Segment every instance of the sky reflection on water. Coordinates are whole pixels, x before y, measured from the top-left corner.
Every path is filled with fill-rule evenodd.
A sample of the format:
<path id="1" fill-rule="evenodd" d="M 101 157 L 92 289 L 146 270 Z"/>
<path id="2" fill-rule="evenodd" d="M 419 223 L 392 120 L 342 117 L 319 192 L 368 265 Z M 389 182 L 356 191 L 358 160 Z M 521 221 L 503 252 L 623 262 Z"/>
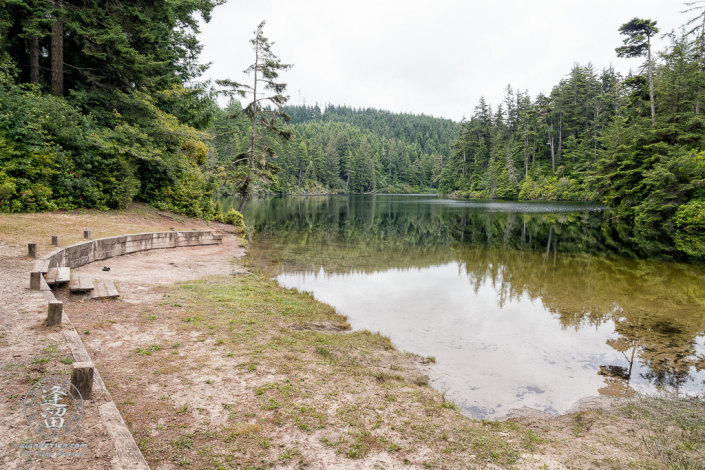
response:
<path id="1" fill-rule="evenodd" d="M 251 254 L 284 285 L 312 292 L 316 298 L 332 305 L 348 316 L 353 328 L 384 332 L 400 349 L 437 359 L 431 370 L 432 382 L 475 417 L 501 417 L 511 408 L 527 406 L 561 413 L 581 397 L 621 393 L 628 389 L 667 385 L 691 392 L 703 390 L 703 335 L 705 331 L 705 271 L 698 266 L 604 256 L 605 240 L 601 239 L 599 206 L 574 204 L 475 202 L 401 196 L 340 196 L 254 201 L 244 215 L 254 231 Z"/>

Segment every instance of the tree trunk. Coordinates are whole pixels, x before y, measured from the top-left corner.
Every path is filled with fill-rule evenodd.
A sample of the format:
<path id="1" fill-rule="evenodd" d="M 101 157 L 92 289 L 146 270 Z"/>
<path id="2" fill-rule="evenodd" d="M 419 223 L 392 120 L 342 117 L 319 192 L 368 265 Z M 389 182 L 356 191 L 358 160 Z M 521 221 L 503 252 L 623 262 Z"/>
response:
<path id="1" fill-rule="evenodd" d="M 528 143 L 529 145 L 528 136 L 528 122 L 529 121 L 525 122 L 525 177 L 528 177 Z"/>
<path id="2" fill-rule="evenodd" d="M 705 15 L 703 15 L 703 24 L 701 28 L 701 35 L 699 39 L 699 47 L 700 51 L 698 73 L 698 82 L 696 98 L 696 114 L 700 114 L 701 101 L 700 103 L 701 91 L 701 83 L 703 70 L 702 69 L 703 60 L 705 55 Z"/>
<path id="3" fill-rule="evenodd" d="M 464 179 L 467 174 L 466 157 L 466 152 L 464 149 L 463 154 L 463 177 Z"/>
<path id="4" fill-rule="evenodd" d="M 52 94 L 55 96 L 63 96 L 63 39 L 64 25 L 60 18 L 52 26 L 51 64 L 51 84 Z M 63 0 L 57 0 L 55 4 L 56 8 L 61 9 L 63 6 Z"/>
<path id="5" fill-rule="evenodd" d="M 650 97 L 652 124 L 655 124 L 655 107 L 654 98 L 653 75 L 653 71 L 651 55 L 651 49 L 650 36 L 647 38 L 648 68 L 649 79 Z"/>
<path id="6" fill-rule="evenodd" d="M 596 103 L 595 107 L 595 111 L 594 132 L 594 164 L 596 164 L 597 152 L 597 131 L 599 116 L 599 107 Z"/>
<path id="7" fill-rule="evenodd" d="M 251 178 L 249 173 L 244 183 L 241 192 L 242 199 L 238 208 L 238 212 L 242 212 L 245 206 L 247 201 L 247 197 L 249 193 L 249 185 Z"/>
<path id="8" fill-rule="evenodd" d="M 259 46 L 262 29 L 258 27 L 256 42 L 255 40 L 256 49 L 255 47 L 256 57 L 254 71 L 253 102 L 253 118 L 251 140 L 250 158 L 248 163 L 249 171 L 241 192 L 242 200 L 239 207 L 238 212 L 242 212 L 247 202 L 247 198 L 249 197 L 249 185 L 251 181 L 251 177 L 254 170 L 254 162 L 256 141 L 257 119 L 257 111 L 258 107 L 257 96 L 257 85 L 258 83 L 257 74 L 259 62 Z"/>
<path id="9" fill-rule="evenodd" d="M 551 126 L 549 130 L 547 130 L 549 143 L 551 152 L 552 166 L 552 170 L 555 174 L 555 150 L 554 139 L 552 134 L 553 128 L 553 123 L 551 123 Z"/>
<path id="10" fill-rule="evenodd" d="M 38 37 L 31 37 L 30 44 L 30 83 L 39 84 L 39 52 Z"/>
<path id="11" fill-rule="evenodd" d="M 559 116 L 558 142 L 557 157 L 559 163 L 561 162 L 562 146 L 562 111 Z"/>

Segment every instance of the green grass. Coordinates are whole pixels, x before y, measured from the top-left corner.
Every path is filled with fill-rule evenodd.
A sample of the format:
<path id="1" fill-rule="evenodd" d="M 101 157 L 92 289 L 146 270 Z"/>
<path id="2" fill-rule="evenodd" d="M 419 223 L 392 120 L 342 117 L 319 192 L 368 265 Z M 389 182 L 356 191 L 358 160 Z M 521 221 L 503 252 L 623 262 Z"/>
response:
<path id="1" fill-rule="evenodd" d="M 395 350 L 389 337 L 368 331 L 350 331 L 347 319 L 330 306 L 316 301 L 310 294 L 282 288 L 267 276 L 257 273 L 251 276 L 213 277 L 176 286 L 167 293 L 175 318 L 176 326 L 196 345 L 217 331 L 216 347 L 227 345 L 229 351 L 216 353 L 222 358 L 234 358 L 230 366 L 247 381 L 270 377 L 251 390 L 256 405 L 253 409 L 237 403 L 222 404 L 223 411 L 235 425 L 232 431 L 221 430 L 207 440 L 201 431 L 190 437 L 171 439 L 175 464 L 183 457 L 196 466 L 205 463 L 196 450 L 211 446 L 215 441 L 232 442 L 237 439 L 243 452 L 260 453 L 266 463 L 247 460 L 255 468 L 287 462 L 300 457 L 297 448 L 280 448 L 265 430 L 289 425 L 297 432 L 307 435 L 318 434 L 320 443 L 351 460 L 364 459 L 373 452 L 387 452 L 422 466 L 412 451 L 421 442 L 444 453 L 450 469 L 463 460 L 463 455 L 470 451 L 486 461 L 501 465 L 514 465 L 527 450 L 536 448 L 535 434 L 511 423 L 478 424 L 459 414 L 456 405 L 428 387 L 428 378 L 409 367 L 411 354 L 403 354 Z M 367 391 L 365 396 L 338 404 L 336 413 L 330 416 L 320 399 L 337 401 L 352 389 Z M 200 412 L 185 405 L 174 413 L 185 416 Z M 393 443 L 382 436 L 389 431 L 402 436 Z M 256 420 L 262 427 L 249 427 L 243 420 Z M 171 346 L 188 355 L 188 345 Z M 192 442 L 194 451 L 185 454 L 186 442 Z M 154 351 L 145 347 L 142 354 L 149 356 Z M 381 362 L 383 357 L 393 363 L 385 367 Z M 511 438 L 497 436 L 498 431 L 510 434 Z M 409 407 L 419 411 L 401 412 Z M 427 363 L 434 359 L 419 358 Z"/>

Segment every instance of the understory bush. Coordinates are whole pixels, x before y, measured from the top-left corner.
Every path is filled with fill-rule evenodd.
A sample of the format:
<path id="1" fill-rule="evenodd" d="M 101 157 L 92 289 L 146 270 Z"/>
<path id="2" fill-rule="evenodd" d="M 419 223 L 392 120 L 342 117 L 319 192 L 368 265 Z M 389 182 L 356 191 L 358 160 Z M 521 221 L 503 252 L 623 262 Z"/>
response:
<path id="1" fill-rule="evenodd" d="M 233 209 L 232 209 L 224 216 L 224 223 L 232 225 L 239 228 L 244 229 L 245 227 L 244 221 L 243 217 L 241 213 Z"/>
<path id="2" fill-rule="evenodd" d="M 11 63 L 0 64 L 0 212 L 33 212 L 62 209 L 93 208 L 101 210 L 123 208 L 134 200 L 146 202 L 158 208 L 207 219 L 215 218 L 215 210 L 211 189 L 200 168 L 208 155 L 207 134 L 179 121 L 177 117 L 161 110 L 158 105 L 166 99 L 175 100 L 190 91 L 180 87 L 150 94 L 145 90 L 136 90 L 128 94 L 115 90 L 110 93 L 118 107 L 101 123 L 91 114 L 85 114 L 71 101 L 80 102 L 80 93 L 63 98 L 44 94 L 35 85 L 17 84 L 16 71 Z"/>
<path id="3" fill-rule="evenodd" d="M 682 251 L 692 256 L 705 258 L 705 199 L 697 199 L 679 207 L 674 218 L 674 223 L 679 230 L 674 236 L 677 248 Z"/>

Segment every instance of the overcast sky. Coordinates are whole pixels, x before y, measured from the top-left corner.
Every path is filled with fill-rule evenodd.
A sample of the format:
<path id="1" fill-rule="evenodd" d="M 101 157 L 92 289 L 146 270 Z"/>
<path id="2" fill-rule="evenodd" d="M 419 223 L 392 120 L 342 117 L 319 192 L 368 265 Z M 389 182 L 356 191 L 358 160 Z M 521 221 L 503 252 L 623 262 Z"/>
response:
<path id="1" fill-rule="evenodd" d="M 258 23 L 266 19 L 265 35 L 276 43 L 273 50 L 284 62 L 294 64 L 294 68 L 282 76 L 294 105 L 305 98 L 306 104 L 329 103 L 430 115 L 459 120 L 465 115 L 469 116 L 482 95 L 491 103 L 499 103 L 507 84 L 535 95 L 547 91 L 568 73 L 573 63 L 592 62 L 599 70 L 612 64 L 625 75 L 631 67 L 637 68 L 640 59 L 617 59 L 614 50 L 622 41 L 617 28 L 634 17 L 656 20 L 662 32 L 678 29 L 692 14 L 680 14 L 685 8 L 681 0 L 516 0 L 492 1 L 466 0 L 359 0 L 355 1 L 321 0 L 229 0 L 227 4 L 216 8 L 211 23 L 202 25 L 203 61 L 214 63 L 204 78 L 228 78 L 239 81 L 247 79 L 241 72 L 254 60 L 249 42 Z M 658 39 L 657 47 L 665 43 Z"/>

